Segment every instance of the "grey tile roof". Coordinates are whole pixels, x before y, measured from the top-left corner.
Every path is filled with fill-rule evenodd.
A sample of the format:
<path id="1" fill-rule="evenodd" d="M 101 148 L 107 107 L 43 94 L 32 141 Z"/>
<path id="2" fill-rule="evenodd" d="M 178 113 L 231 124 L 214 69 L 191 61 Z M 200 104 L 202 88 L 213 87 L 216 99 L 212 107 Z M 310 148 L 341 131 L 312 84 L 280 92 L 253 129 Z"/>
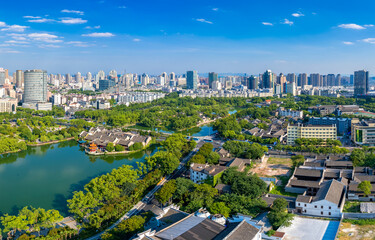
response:
<path id="1" fill-rule="evenodd" d="M 338 205 L 339 206 L 345 196 L 344 197 L 345 186 L 344 184 L 334 179 L 331 180 L 323 183 L 322 182 L 322 186 L 318 191 L 316 195 L 313 200 L 313 202 L 324 200 L 326 200 L 333 203 Z"/>

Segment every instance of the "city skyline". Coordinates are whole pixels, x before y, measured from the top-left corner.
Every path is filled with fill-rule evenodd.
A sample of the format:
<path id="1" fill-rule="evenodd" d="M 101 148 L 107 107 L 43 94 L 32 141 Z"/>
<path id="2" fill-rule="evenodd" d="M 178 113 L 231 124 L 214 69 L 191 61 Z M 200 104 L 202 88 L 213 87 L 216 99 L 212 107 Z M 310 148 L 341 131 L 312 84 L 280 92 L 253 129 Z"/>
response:
<path id="1" fill-rule="evenodd" d="M 186 4 L 169 1 L 156 2 L 148 1 L 126 2 L 118 0 L 110 1 L 65 1 L 61 3 L 54 3 L 43 0 L 28 2 L 24 0 L 16 3 L 11 1 L 4 2 L 0 12 L 0 65 L 13 71 L 20 69 L 46 69 L 50 72 L 86 72 L 95 69 L 116 69 L 120 72 L 146 72 L 154 74 L 165 71 L 181 73 L 194 69 L 200 72 L 222 72 L 255 73 L 270 69 L 275 72 L 310 72 L 350 74 L 358 69 L 366 69 L 373 73 L 375 64 L 371 57 L 375 51 L 373 33 L 375 29 L 371 18 L 363 14 L 363 5 L 369 11 L 375 8 L 373 1 L 364 1 L 360 4 L 352 3 L 344 4 L 340 1 L 305 3 L 290 0 L 287 4 L 274 0 L 261 3 L 245 1 L 230 3 L 226 1 L 192 1 Z"/>

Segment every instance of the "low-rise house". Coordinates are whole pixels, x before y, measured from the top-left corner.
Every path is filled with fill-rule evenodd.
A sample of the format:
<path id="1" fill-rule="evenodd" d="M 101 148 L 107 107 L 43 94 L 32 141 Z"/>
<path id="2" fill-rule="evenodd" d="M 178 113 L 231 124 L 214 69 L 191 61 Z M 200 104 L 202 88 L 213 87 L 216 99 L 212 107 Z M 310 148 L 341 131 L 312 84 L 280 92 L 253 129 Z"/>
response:
<path id="1" fill-rule="evenodd" d="M 215 186 L 216 184 L 218 179 L 221 175 L 227 168 L 228 167 L 216 165 L 217 166 L 211 166 L 207 164 L 202 164 L 192 163 L 190 166 L 190 179 L 195 183 L 201 183 L 205 181 L 207 179 L 211 177 L 213 178 L 213 182 Z"/>
<path id="2" fill-rule="evenodd" d="M 290 117 L 304 118 L 303 117 L 303 111 L 295 111 L 291 109 L 285 109 L 284 107 L 280 107 L 278 110 L 278 112 L 279 116 Z"/>
<path id="3" fill-rule="evenodd" d="M 345 184 L 334 179 L 323 183 L 322 183 L 316 195 L 312 196 L 305 193 L 303 195 L 299 195 L 296 200 L 296 207 L 297 211 L 303 214 L 316 216 L 327 217 L 341 217 L 342 211 L 344 206 L 345 200 L 346 189 Z"/>

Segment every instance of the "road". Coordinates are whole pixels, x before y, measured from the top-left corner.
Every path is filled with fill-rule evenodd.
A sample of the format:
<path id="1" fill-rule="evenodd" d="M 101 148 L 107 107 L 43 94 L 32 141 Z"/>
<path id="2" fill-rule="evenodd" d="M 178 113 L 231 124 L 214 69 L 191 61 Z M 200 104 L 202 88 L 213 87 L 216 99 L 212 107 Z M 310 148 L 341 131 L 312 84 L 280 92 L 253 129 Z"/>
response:
<path id="1" fill-rule="evenodd" d="M 98 240 L 104 232 L 114 229 L 120 222 L 129 218 L 134 215 L 138 214 L 154 197 L 154 194 L 166 183 L 171 179 L 174 179 L 181 175 L 185 170 L 185 165 L 190 159 L 198 150 L 198 148 L 195 148 L 184 158 L 182 160 L 176 171 L 173 174 L 168 176 L 161 181 L 140 201 L 130 210 L 125 214 L 117 221 L 115 223 L 105 230 L 91 237 L 86 239 L 87 240 Z"/>

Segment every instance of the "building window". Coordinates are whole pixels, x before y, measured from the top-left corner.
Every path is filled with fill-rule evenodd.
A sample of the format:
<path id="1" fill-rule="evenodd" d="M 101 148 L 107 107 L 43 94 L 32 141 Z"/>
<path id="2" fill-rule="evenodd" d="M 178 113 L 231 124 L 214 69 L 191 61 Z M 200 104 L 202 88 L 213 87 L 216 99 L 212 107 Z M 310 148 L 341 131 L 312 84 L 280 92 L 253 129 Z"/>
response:
<path id="1" fill-rule="evenodd" d="M 321 206 L 321 209 L 323 209 L 323 206 Z"/>
<path id="2" fill-rule="evenodd" d="M 316 204 L 314 207 L 317 208 Z"/>
<path id="3" fill-rule="evenodd" d="M 329 215 L 331 215 L 331 212 L 329 212 Z"/>
<path id="4" fill-rule="evenodd" d="M 321 211 L 321 215 L 323 215 L 323 211 Z"/>
<path id="5" fill-rule="evenodd" d="M 304 204 L 305 207 L 308 205 Z"/>
<path id="6" fill-rule="evenodd" d="M 298 203 L 298 206 L 300 206 L 300 203 Z"/>
<path id="7" fill-rule="evenodd" d="M 331 206 L 329 206 L 329 209 L 331 209 Z"/>

